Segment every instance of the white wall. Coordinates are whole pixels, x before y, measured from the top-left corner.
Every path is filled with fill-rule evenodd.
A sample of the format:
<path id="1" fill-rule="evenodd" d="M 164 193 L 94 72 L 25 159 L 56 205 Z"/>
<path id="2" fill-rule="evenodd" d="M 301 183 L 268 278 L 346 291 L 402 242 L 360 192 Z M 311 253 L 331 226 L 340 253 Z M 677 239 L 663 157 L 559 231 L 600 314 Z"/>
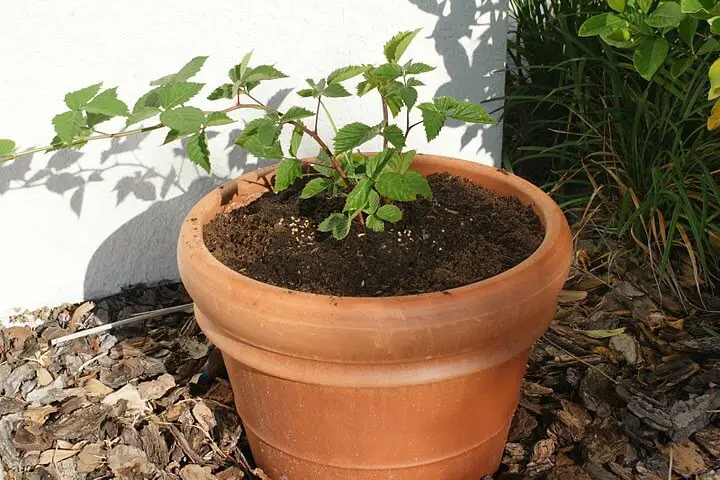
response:
<path id="1" fill-rule="evenodd" d="M 504 67 L 506 39 L 506 0 L 417 0 L 238 0 L 135 0 L 113 1 L 81 0 L 2 0 L 0 8 L 0 138 L 13 138 L 22 149 L 46 143 L 53 135 L 50 118 L 63 110 L 63 94 L 102 80 L 107 87 L 119 86 L 119 96 L 131 105 L 147 88 L 150 80 L 175 71 L 194 55 L 211 55 L 198 79 L 211 87 L 224 82 L 227 70 L 252 48 L 255 62 L 272 63 L 292 77 L 257 89 L 260 96 L 286 106 L 306 103 L 287 88 L 300 87 L 304 78 L 324 76 L 336 67 L 359 62 L 382 62 L 382 44 L 398 31 L 424 27 L 407 55 L 440 68 L 424 76 L 426 97 L 448 94 L 478 101 L 502 95 L 503 73 L 491 73 Z M 242 127 L 243 122 L 225 127 L 211 142 L 215 170 L 210 178 L 185 160 L 180 145 L 160 146 L 162 134 L 90 145 L 80 152 L 39 155 L 0 166 L 0 317 L 18 308 L 30 308 L 114 293 L 125 285 L 176 278 L 175 241 L 181 220 L 196 198 L 224 179 L 256 168 L 258 161 L 229 146 L 231 133 Z M 453 125 L 437 140 L 427 146 L 418 127 L 411 136 L 411 145 L 422 151 L 452 155 L 485 163 L 500 162 L 501 127 L 478 128 Z M 341 122 L 378 119 L 379 103 L 372 98 L 327 101 Z M 203 100 L 200 105 L 209 108 L 211 103 Z"/>

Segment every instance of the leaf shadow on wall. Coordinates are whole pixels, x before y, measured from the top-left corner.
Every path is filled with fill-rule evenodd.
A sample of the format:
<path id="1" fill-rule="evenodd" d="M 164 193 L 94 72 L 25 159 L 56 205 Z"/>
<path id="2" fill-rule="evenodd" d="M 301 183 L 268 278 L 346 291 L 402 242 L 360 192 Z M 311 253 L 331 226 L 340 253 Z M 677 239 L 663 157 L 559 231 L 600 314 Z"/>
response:
<path id="1" fill-rule="evenodd" d="M 504 68 L 496 68 L 500 65 L 505 65 L 506 57 L 507 23 L 507 0 L 481 0 L 477 2 L 470 0 L 408 0 L 414 5 L 424 12 L 435 15 L 438 19 L 430 36 L 434 41 L 436 51 L 443 59 L 444 66 L 450 79 L 436 90 L 434 96 L 450 96 L 460 99 L 467 99 L 484 105 L 488 111 L 493 112 L 493 117 L 499 120 L 502 101 L 488 101 L 504 94 Z M 489 126 L 467 125 L 452 121 L 447 123 L 447 127 L 464 129 L 461 141 L 461 148 L 466 147 L 482 130 L 483 140 L 482 145 L 476 153 L 484 152 L 492 155 L 496 166 L 500 166 L 502 131 L 501 124 Z M 478 46 L 469 51 L 471 41 Z M 426 35 L 426 31 L 421 31 L 419 35 Z M 476 31 L 481 31 L 478 37 Z"/>

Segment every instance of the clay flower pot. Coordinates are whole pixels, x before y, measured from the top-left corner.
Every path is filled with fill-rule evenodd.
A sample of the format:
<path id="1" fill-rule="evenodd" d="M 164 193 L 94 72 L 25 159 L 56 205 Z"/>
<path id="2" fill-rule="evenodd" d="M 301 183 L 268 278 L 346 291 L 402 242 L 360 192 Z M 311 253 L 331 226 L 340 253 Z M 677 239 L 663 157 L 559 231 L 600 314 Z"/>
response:
<path id="1" fill-rule="evenodd" d="M 478 480 L 499 466 L 531 345 L 543 334 L 556 312 L 557 296 L 568 274 L 572 256 L 571 232 L 559 207 L 542 191 L 522 179 L 485 166 L 451 158 L 419 155 L 414 166 L 424 174 L 450 172 L 533 206 L 546 230 L 542 245 L 524 262 L 490 279 L 446 291 L 400 297 L 364 298 L 317 295 L 270 286 L 236 273 L 216 260 L 203 244 L 202 229 L 231 200 L 248 203 L 264 193 L 272 172 L 271 167 L 241 176 L 208 194 L 189 213 L 180 232 L 178 259 L 181 278 L 194 301 L 197 321 L 209 339 L 222 351 L 233 388 L 237 409 L 244 423 L 256 462 L 275 480 L 349 480 L 381 479 Z"/>

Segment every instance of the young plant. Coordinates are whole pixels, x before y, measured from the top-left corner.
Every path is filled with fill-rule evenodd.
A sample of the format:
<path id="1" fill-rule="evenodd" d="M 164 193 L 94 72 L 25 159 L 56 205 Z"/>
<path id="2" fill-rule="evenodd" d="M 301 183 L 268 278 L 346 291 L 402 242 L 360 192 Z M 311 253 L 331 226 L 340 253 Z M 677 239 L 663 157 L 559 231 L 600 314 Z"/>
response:
<path id="1" fill-rule="evenodd" d="M 416 76 L 431 71 L 435 68 L 412 60 L 401 63 L 401 58 L 420 29 L 397 34 L 383 46 L 386 63 L 347 66 L 337 69 L 324 78 L 307 80 L 308 87 L 297 92 L 300 97 L 313 99 L 315 112 L 300 106 L 293 106 L 283 112 L 261 103 L 251 92 L 262 82 L 287 77 L 272 65 L 250 66 L 251 53 L 246 54 L 240 63 L 229 70 L 229 81 L 215 88 L 207 98 L 211 100 L 234 100 L 234 104 L 222 110 L 206 111 L 186 104 L 201 91 L 205 84 L 190 81 L 199 71 L 208 57 L 195 57 L 176 73 L 157 79 L 149 84 L 153 88 L 136 101 L 132 110 L 118 98 L 116 88 L 102 90 L 102 84 L 97 84 L 66 94 L 65 100 L 68 110 L 54 117 L 52 121 L 56 134 L 50 145 L 18 152 L 13 141 L 0 139 L 0 163 L 26 155 L 63 149 L 80 149 L 89 141 L 122 137 L 162 129 L 167 129 L 165 144 L 187 138 L 186 149 L 189 160 L 209 172 L 211 167 L 207 133 L 208 128 L 234 123 L 229 113 L 243 109 L 262 110 L 266 116 L 249 121 L 234 142 L 256 157 L 279 160 L 275 174 L 274 191 L 284 191 L 301 178 L 310 177 L 300 195 L 305 200 L 321 193 L 345 198 L 343 211 L 333 213 L 319 225 L 319 231 L 330 232 L 337 240 L 346 237 L 354 220 L 371 231 L 384 231 L 385 222 L 395 223 L 402 218 L 403 212 L 396 203 L 432 197 L 427 180 L 411 166 L 417 152 L 405 149 L 409 132 L 422 123 L 428 140 L 435 139 L 448 119 L 471 123 L 490 124 L 494 122 L 482 107 L 472 102 L 441 96 L 419 105 L 417 87 L 424 85 Z M 383 118 L 375 125 L 353 122 L 338 129 L 326 105 L 328 99 L 352 96 L 343 83 L 357 77 L 362 77 L 355 90 L 360 98 L 376 91 L 382 106 Z M 126 117 L 126 127 L 157 117 L 159 122 L 153 125 L 114 133 L 103 133 L 97 126 L 115 117 Z M 298 157 L 299 146 L 307 135 L 320 147 L 315 159 L 303 163 Z M 331 148 L 318 134 L 318 121 L 322 109 L 336 134 Z M 383 139 L 383 150 L 372 156 L 360 154 L 357 149 L 377 136 Z M 293 128 L 289 145 L 282 145 L 281 134 L 286 127 Z M 413 122 L 413 110 L 419 110 L 421 119 Z M 397 118 L 403 118 L 402 124 L 392 123 Z"/>

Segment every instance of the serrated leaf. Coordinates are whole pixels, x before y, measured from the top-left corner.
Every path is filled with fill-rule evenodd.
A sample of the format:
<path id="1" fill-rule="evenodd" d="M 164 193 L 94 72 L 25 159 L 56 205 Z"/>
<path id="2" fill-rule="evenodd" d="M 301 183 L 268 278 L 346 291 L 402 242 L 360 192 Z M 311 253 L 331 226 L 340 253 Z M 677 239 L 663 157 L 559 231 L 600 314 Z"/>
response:
<path id="1" fill-rule="evenodd" d="M 366 162 L 366 172 L 367 176 L 373 178 L 382 171 L 385 165 L 390 161 L 391 157 L 395 154 L 396 150 L 391 148 L 382 151 L 372 157 L 368 158 Z"/>
<path id="2" fill-rule="evenodd" d="M 280 121 L 283 123 L 301 119 L 304 118 L 313 116 L 316 114 L 311 111 L 302 107 L 293 106 L 281 117 Z"/>
<path id="3" fill-rule="evenodd" d="M 113 118 L 112 116 L 95 113 L 88 112 L 86 116 L 86 122 L 88 127 L 92 129 L 94 127 L 99 124 L 109 120 Z"/>
<path id="4" fill-rule="evenodd" d="M 599 35 L 606 35 L 619 28 L 624 28 L 628 26 L 627 21 L 611 13 L 605 13 L 596 15 L 586 20 L 580 27 L 577 36 L 584 37 Z"/>
<path id="5" fill-rule="evenodd" d="M 701 56 L 710 53 L 720 50 L 720 42 L 713 37 L 708 37 L 701 47 L 697 50 L 697 55 Z"/>
<path id="6" fill-rule="evenodd" d="M 384 205 L 378 209 L 375 215 L 379 218 L 383 220 L 395 223 L 402 219 L 403 213 L 400 208 L 393 204 L 387 204 L 389 205 Z"/>
<path id="7" fill-rule="evenodd" d="M 626 7 L 626 0 L 607 0 L 608 6 L 615 11 L 620 13 L 624 12 L 624 11 Z"/>
<path id="8" fill-rule="evenodd" d="M 450 111 L 458 106 L 459 102 L 455 98 L 447 96 L 442 96 L 433 98 L 433 103 L 437 108 L 440 111 L 447 114 Z"/>
<path id="9" fill-rule="evenodd" d="M 250 59 L 251 59 L 253 51 L 251 50 L 244 55 L 239 66 L 239 78 L 243 78 L 244 77 L 248 67 Z"/>
<path id="10" fill-rule="evenodd" d="M 419 32 L 422 29 L 415 29 L 417 30 L 401 32 L 396 35 L 384 45 L 384 52 L 386 59 L 390 62 L 398 62 L 405 51 L 411 42 Z"/>
<path id="11" fill-rule="evenodd" d="M 14 151 L 16 147 L 16 143 L 9 139 L 0 139 L 0 157 L 4 157 L 9 155 Z"/>
<path id="12" fill-rule="evenodd" d="M 210 155 L 207 143 L 207 138 L 205 132 L 200 132 L 191 136 L 188 141 L 186 147 L 186 151 L 190 160 L 194 163 L 202 168 L 207 172 L 210 173 L 211 169 L 210 160 Z"/>
<path id="13" fill-rule="evenodd" d="M 231 99 L 233 98 L 233 84 L 226 83 L 214 89 L 207 98 L 208 100 Z"/>
<path id="14" fill-rule="evenodd" d="M 70 110 L 80 110 L 98 93 L 102 85 L 102 82 L 98 83 L 70 93 L 66 94 L 64 100 Z"/>
<path id="15" fill-rule="evenodd" d="M 304 98 L 316 96 L 316 90 L 312 89 L 301 89 L 296 92 L 298 95 Z"/>
<path id="16" fill-rule="evenodd" d="M 358 83 L 356 91 L 357 91 L 357 95 L 361 97 L 368 93 L 378 86 L 372 81 L 368 80 L 365 80 Z"/>
<path id="17" fill-rule="evenodd" d="M 647 80 L 650 80 L 666 59 L 669 51 L 669 43 L 663 38 L 655 38 L 644 41 L 638 46 L 633 55 L 633 64 L 640 75 Z"/>
<path id="18" fill-rule="evenodd" d="M 385 171 L 380 174 L 376 183 L 376 189 L 382 196 L 398 201 L 414 201 L 416 198 L 416 192 L 410 181 L 410 179 L 404 175 L 396 172 Z"/>
<path id="19" fill-rule="evenodd" d="M 423 86 L 426 85 L 421 81 L 415 78 L 408 78 L 406 83 L 408 87 L 412 87 Z"/>
<path id="20" fill-rule="evenodd" d="M 324 191 L 332 185 L 332 181 L 327 178 L 318 177 L 313 179 L 306 184 L 301 193 L 300 198 L 305 199 L 311 198 L 320 193 Z"/>
<path id="21" fill-rule="evenodd" d="M 415 104 L 417 100 L 418 95 L 416 89 L 412 87 L 404 87 L 398 91 L 398 94 L 407 108 L 412 108 Z"/>
<path id="22" fill-rule="evenodd" d="M 346 66 L 335 70 L 327 77 L 327 81 L 328 85 L 339 83 L 350 79 L 355 77 L 363 73 L 368 69 L 364 66 Z"/>
<path id="23" fill-rule="evenodd" d="M 342 127 L 337 133 L 334 140 L 335 154 L 338 154 L 355 148 L 365 143 L 375 137 L 379 133 L 377 127 L 372 127 L 359 122 L 353 122 Z"/>
<path id="24" fill-rule="evenodd" d="M 417 171 L 411 169 L 406 171 L 403 175 L 411 186 L 416 194 L 424 198 L 429 199 L 432 197 L 432 192 L 428 182 L 426 178 L 421 174 Z"/>
<path id="25" fill-rule="evenodd" d="M 279 192 L 285 190 L 295 182 L 299 178 L 302 176 L 302 166 L 300 162 L 294 159 L 289 159 L 285 158 L 278 165 L 275 172 L 275 181 L 274 188 L 275 192 Z"/>
<path id="26" fill-rule="evenodd" d="M 368 200 L 368 196 L 372 188 L 372 182 L 368 179 L 362 179 L 357 183 L 353 189 L 348 195 L 343 210 L 344 212 L 362 210 L 367 204 Z"/>
<path id="27" fill-rule="evenodd" d="M 167 75 L 151 82 L 150 86 L 160 86 L 169 84 L 175 82 L 184 82 L 186 81 L 198 73 L 204 64 L 208 57 L 206 56 L 198 56 L 191 60 L 180 69 L 178 73 Z"/>
<path id="28" fill-rule="evenodd" d="M 464 101 L 459 103 L 447 111 L 447 116 L 453 119 L 469 123 L 492 124 L 496 123 L 490 116 L 484 108 L 479 105 L 469 101 Z"/>
<path id="29" fill-rule="evenodd" d="M 370 215 L 366 218 L 365 223 L 366 227 L 375 232 L 384 232 L 384 222 L 378 218 L 374 215 Z"/>
<path id="30" fill-rule="evenodd" d="M 161 112 L 159 109 L 154 107 L 141 106 L 133 110 L 133 111 L 129 116 L 126 122 L 126 126 L 132 125 L 153 117 L 157 115 Z"/>
<path id="31" fill-rule="evenodd" d="M 373 77 L 384 79 L 394 79 L 402 76 L 403 72 L 401 66 L 395 63 L 386 63 L 372 70 L 371 73 Z"/>
<path id="32" fill-rule="evenodd" d="M 405 145 L 405 140 L 403 131 L 396 125 L 392 124 L 386 126 L 382 133 L 382 136 L 395 147 L 398 149 L 402 149 Z"/>
<path id="33" fill-rule="evenodd" d="M 163 145 L 185 138 L 193 134 L 191 132 L 185 133 L 178 132 L 177 130 L 169 129 L 167 134 L 162 144 Z"/>
<path id="34" fill-rule="evenodd" d="M 446 114 L 438 110 L 437 106 L 431 103 L 423 103 L 417 106 L 421 111 L 423 122 L 427 140 L 429 141 L 437 137 L 445 122 L 446 118 Z"/>
<path id="35" fill-rule="evenodd" d="M 333 213 L 329 216 L 319 224 L 318 230 L 322 232 L 328 232 L 333 230 L 337 226 L 348 220 L 347 219 L 346 215 L 339 213 Z"/>
<path id="36" fill-rule="evenodd" d="M 69 111 L 55 116 L 52 121 L 55 130 L 58 136 L 63 143 L 68 143 L 72 141 L 84 125 L 84 119 L 82 113 L 79 111 Z"/>
<path id="37" fill-rule="evenodd" d="M 274 66 L 268 65 L 261 65 L 248 70 L 242 79 L 245 83 L 284 78 L 288 76 L 278 70 Z"/>
<path id="38" fill-rule="evenodd" d="M 162 123 L 172 129 L 177 131 L 181 134 L 194 133 L 200 130 L 205 119 L 205 115 L 202 110 L 195 107 L 179 107 L 171 110 L 167 110 L 161 114 L 160 119 Z"/>
<path id="39" fill-rule="evenodd" d="M 176 82 L 158 88 L 157 91 L 159 106 L 169 109 L 187 102 L 200 92 L 204 85 L 205 84 L 190 82 Z"/>
<path id="40" fill-rule="evenodd" d="M 341 84 L 336 83 L 332 84 L 326 86 L 321 92 L 322 96 L 334 98 L 347 97 L 351 95 Z"/>
<path id="41" fill-rule="evenodd" d="M 257 157 L 271 159 L 282 159 L 283 157 L 281 145 L 278 139 L 279 132 L 276 118 L 268 117 L 253 120 L 247 124 L 245 128 L 238 137 L 234 143 L 241 146 Z"/>
<path id="42" fill-rule="evenodd" d="M 411 75 L 416 74 L 420 74 L 432 71 L 437 68 L 424 63 L 411 63 L 405 67 L 405 73 Z"/>
<path id="43" fill-rule="evenodd" d="M 402 174 L 406 172 L 409 168 L 413 161 L 415 157 L 417 152 L 414 150 L 408 150 L 410 151 L 396 153 L 390 161 L 389 166 L 392 170 Z"/>
<path id="44" fill-rule="evenodd" d="M 380 195 L 375 190 L 371 190 L 368 195 L 368 200 L 366 205 L 362 212 L 373 215 L 377 210 L 380 204 Z"/>
<path id="45" fill-rule="evenodd" d="M 292 157 L 297 158 L 298 152 L 304 135 L 304 131 L 300 127 L 296 126 L 295 127 L 292 132 L 289 149 L 289 152 Z"/>
<path id="46" fill-rule="evenodd" d="M 117 98 L 117 88 L 112 88 L 104 91 L 99 94 L 94 98 L 85 106 L 85 111 L 105 115 L 112 117 L 117 116 L 129 116 L 128 106 L 122 101 Z"/>
<path id="47" fill-rule="evenodd" d="M 686 16 L 681 11 L 680 4 L 673 1 L 666 1 L 660 3 L 656 9 L 646 18 L 645 22 L 649 25 L 656 28 L 677 27 Z"/>
<path id="48" fill-rule="evenodd" d="M 212 112 L 207 115 L 204 123 L 207 126 L 219 126 L 233 123 L 236 121 L 223 112 Z"/>

